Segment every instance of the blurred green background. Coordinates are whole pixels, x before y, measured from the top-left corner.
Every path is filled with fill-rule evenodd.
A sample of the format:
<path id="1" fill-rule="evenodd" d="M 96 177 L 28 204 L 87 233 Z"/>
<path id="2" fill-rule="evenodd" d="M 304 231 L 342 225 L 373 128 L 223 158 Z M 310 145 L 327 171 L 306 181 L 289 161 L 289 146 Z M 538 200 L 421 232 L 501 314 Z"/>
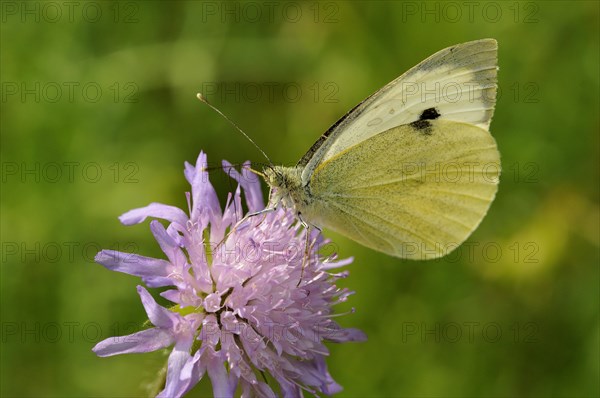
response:
<path id="1" fill-rule="evenodd" d="M 355 307 L 357 313 L 337 319 L 345 326 L 361 327 L 370 337 L 364 344 L 331 345 L 330 370 L 345 389 L 339 396 L 470 397 L 592 397 L 600 395 L 599 356 L 599 9 L 598 2 L 303 2 L 231 3 L 190 1 L 168 2 L 1 2 L 1 144 L 2 166 L 1 221 L 1 395 L 31 397 L 111 397 L 142 396 L 166 358 L 163 353 L 97 358 L 90 350 L 100 338 L 134 332 L 146 318 L 135 289 L 137 278 L 110 272 L 91 260 L 100 247 L 161 256 L 146 224 L 123 228 L 116 217 L 129 209 L 155 201 L 186 207 L 183 161 L 194 161 L 201 149 L 207 152 L 211 162 L 263 161 L 259 153 L 221 118 L 194 98 L 198 90 L 240 125 L 277 163 L 294 164 L 324 130 L 356 103 L 439 49 L 469 40 L 492 37 L 499 41 L 499 99 L 491 129 L 502 154 L 503 172 L 499 192 L 484 222 L 460 250 L 447 258 L 428 262 L 408 262 L 377 253 L 331 233 L 343 257 L 354 256 L 350 277 L 341 283 L 358 292 L 339 311 Z M 222 201 L 233 186 L 220 171 L 210 174 Z M 204 379 L 192 395 L 210 395 L 210 386 Z"/>

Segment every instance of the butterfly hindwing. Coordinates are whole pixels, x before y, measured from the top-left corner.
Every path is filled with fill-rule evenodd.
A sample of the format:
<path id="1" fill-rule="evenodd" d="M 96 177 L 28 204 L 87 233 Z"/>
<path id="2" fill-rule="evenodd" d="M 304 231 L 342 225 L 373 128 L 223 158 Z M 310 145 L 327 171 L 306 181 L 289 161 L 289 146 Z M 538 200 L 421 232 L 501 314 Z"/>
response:
<path id="1" fill-rule="evenodd" d="M 478 225 L 486 213 L 496 193 L 500 169 L 500 160 L 494 139 L 484 128 L 469 124 L 439 119 L 421 123 L 413 123 L 394 128 L 371 137 L 326 160 L 315 170 L 309 184 L 314 200 L 309 216 L 321 225 L 341 233 L 368 247 L 399 257 L 413 259 L 429 259 L 444 255 L 464 241 Z"/>

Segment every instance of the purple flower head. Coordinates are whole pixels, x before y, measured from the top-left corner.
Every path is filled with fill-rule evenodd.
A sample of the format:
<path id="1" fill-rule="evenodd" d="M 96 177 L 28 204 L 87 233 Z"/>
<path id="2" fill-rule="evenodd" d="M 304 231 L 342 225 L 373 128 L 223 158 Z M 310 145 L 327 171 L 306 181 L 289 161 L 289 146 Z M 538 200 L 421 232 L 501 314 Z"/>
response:
<path id="1" fill-rule="evenodd" d="M 160 295 L 175 304 L 168 309 L 158 305 L 145 288 L 138 286 L 138 292 L 153 327 L 131 335 L 106 339 L 92 349 L 99 356 L 146 352 L 173 346 L 168 360 L 166 382 L 160 397 L 180 397 L 192 388 L 206 374 L 211 379 L 215 397 L 232 397 L 239 386 L 243 396 L 275 397 L 273 386 L 265 382 L 264 374 L 270 374 L 278 383 L 280 393 L 287 397 L 300 397 L 303 392 L 331 394 L 342 390 L 326 369 L 325 358 L 329 353 L 323 341 L 344 342 L 365 340 L 365 335 L 359 330 L 341 328 L 333 319 L 332 306 L 347 299 L 353 292 L 335 286 L 337 279 L 345 277 L 347 273 L 332 273 L 333 269 L 349 264 L 353 259 L 336 261 L 334 256 L 324 257 L 318 254 L 328 243 L 320 234 L 312 234 L 306 255 L 306 230 L 300 227 L 292 211 L 281 208 L 276 211 L 243 218 L 240 187 L 228 199 L 223 211 L 208 179 L 206 155 L 200 152 L 196 165 L 185 163 L 185 175 L 191 186 L 191 194 L 187 193 L 190 215 L 175 207 L 156 203 L 124 213 L 119 219 L 126 225 L 140 223 L 150 216 L 169 221 L 167 228 L 155 219 L 149 225 L 167 260 L 107 250 L 99 252 L 95 260 L 109 269 L 139 276 L 148 287 L 171 287 Z M 241 175 L 224 161 L 224 167 L 244 190 L 248 211 L 255 212 L 265 208 L 259 183 L 245 163 Z"/>

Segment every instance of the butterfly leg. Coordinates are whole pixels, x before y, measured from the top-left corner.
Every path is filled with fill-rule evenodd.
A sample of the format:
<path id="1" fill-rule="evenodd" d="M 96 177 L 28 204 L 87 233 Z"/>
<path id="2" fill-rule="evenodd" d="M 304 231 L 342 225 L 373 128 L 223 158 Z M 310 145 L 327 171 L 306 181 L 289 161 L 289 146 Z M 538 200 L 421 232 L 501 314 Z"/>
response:
<path id="1" fill-rule="evenodd" d="M 320 233 L 321 229 L 319 227 L 308 224 L 302 217 L 300 211 L 297 214 L 298 219 L 305 229 L 305 250 L 302 263 L 302 267 L 300 277 L 297 286 L 299 286 L 302 281 L 305 268 L 310 255 L 310 241 L 309 243 L 311 233 L 313 228 L 318 230 Z"/>
<path id="2" fill-rule="evenodd" d="M 271 201 L 272 195 L 272 189 L 270 189 L 269 194 L 269 202 L 267 203 L 267 207 L 259 211 L 247 214 L 246 217 L 252 217 L 257 215 L 266 214 L 277 210 L 279 202 L 273 202 Z M 257 224 L 257 227 L 261 225 L 264 220 L 265 220 L 266 216 Z"/>
<path id="3" fill-rule="evenodd" d="M 264 214 L 265 215 L 257 225 L 256 227 L 259 227 L 266 218 L 266 214 L 277 210 L 277 206 L 272 206 L 274 207 L 268 207 L 260 211 L 252 213 L 250 213 L 245 217 L 252 217 L 258 215 Z"/>
<path id="4" fill-rule="evenodd" d="M 256 212 L 250 213 L 247 214 L 245 218 L 252 217 L 258 215 L 264 214 L 275 211 L 277 210 L 277 206 L 272 206 L 274 207 L 268 207 L 262 210 Z"/>

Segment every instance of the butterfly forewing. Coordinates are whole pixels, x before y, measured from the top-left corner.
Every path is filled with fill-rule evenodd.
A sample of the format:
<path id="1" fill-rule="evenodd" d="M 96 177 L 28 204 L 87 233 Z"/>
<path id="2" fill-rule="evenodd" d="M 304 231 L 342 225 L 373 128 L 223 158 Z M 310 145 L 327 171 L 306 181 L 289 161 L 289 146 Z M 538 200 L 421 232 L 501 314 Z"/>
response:
<path id="1" fill-rule="evenodd" d="M 469 123 L 487 130 L 493 114 L 496 94 L 497 56 L 497 42 L 491 38 L 464 43 L 444 49 L 428 58 L 363 101 L 330 128 L 315 144 L 300 161 L 298 165 L 303 167 L 302 180 L 304 185 L 308 184 L 314 170 L 323 162 L 351 147 L 371 137 L 397 126 L 413 123 L 424 117 L 423 112 L 430 110 L 429 118 Z"/>

